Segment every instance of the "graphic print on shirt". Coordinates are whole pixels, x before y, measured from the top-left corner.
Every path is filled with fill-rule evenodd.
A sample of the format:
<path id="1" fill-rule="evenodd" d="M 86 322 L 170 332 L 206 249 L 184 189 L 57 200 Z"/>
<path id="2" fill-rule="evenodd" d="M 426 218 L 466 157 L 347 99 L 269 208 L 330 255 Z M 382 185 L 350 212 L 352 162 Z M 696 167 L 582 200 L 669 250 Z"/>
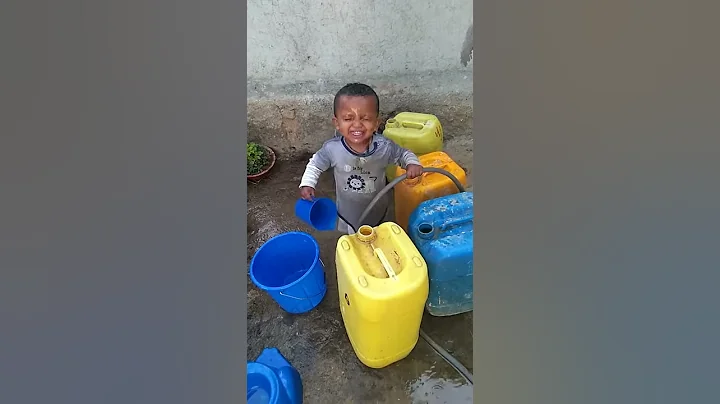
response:
<path id="1" fill-rule="evenodd" d="M 347 178 L 343 187 L 343 191 L 357 193 L 361 194 L 374 193 L 376 189 L 374 184 L 377 180 L 377 176 L 370 176 L 371 172 L 363 169 L 362 164 L 365 160 L 360 158 L 356 166 L 345 165 L 343 168 L 346 173 L 351 173 Z"/>
<path id="2" fill-rule="evenodd" d="M 355 192 L 362 193 L 365 188 L 365 180 L 361 176 L 353 174 L 348 177 L 347 184 L 345 188 Z"/>

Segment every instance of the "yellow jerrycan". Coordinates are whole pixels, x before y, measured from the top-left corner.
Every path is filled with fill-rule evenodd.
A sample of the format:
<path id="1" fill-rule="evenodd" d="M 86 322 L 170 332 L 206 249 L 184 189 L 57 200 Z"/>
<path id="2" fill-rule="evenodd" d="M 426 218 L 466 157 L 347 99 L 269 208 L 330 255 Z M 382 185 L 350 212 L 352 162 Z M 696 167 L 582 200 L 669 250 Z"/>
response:
<path id="1" fill-rule="evenodd" d="M 393 141 L 402 147 L 407 149 L 419 156 L 420 155 L 443 150 L 443 132 L 441 124 L 437 117 L 431 114 L 408 112 L 401 112 L 394 117 L 387 120 L 383 135 L 387 138 Z M 390 165 L 386 171 L 386 176 L 390 182 L 396 177 L 396 165 Z"/>
<path id="2" fill-rule="evenodd" d="M 420 203 L 429 200 L 457 193 L 458 189 L 451 179 L 443 174 L 426 172 L 421 176 L 411 180 L 407 179 L 397 184 L 394 189 L 395 222 L 407 231 L 408 223 L 410 216 Z M 467 179 L 465 171 L 447 154 L 440 151 L 418 156 L 422 167 L 432 167 L 442 169 L 456 177 L 463 186 L 467 187 Z M 396 167 L 396 177 L 406 173 L 402 168 Z"/>
<path id="3" fill-rule="evenodd" d="M 386 222 L 377 227 L 361 226 L 356 234 L 342 236 L 338 241 L 336 251 L 336 263 L 340 310 L 348 337 L 356 355 L 362 363 L 371 368 L 383 368 L 406 357 L 414 348 L 418 340 L 422 316 L 429 291 L 429 282 L 426 262 L 405 232 L 396 223 Z"/>

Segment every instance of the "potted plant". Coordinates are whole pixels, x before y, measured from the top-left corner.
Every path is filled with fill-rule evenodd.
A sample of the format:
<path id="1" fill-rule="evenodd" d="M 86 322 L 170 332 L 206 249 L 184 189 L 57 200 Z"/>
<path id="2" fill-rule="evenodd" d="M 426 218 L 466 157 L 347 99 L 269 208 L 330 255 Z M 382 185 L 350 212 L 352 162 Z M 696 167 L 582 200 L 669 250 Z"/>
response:
<path id="1" fill-rule="evenodd" d="M 254 142 L 247 143 L 247 178 L 251 181 L 257 181 L 267 176 L 267 175 L 274 165 L 276 161 L 276 156 L 272 149 L 266 146 L 258 144 Z"/>

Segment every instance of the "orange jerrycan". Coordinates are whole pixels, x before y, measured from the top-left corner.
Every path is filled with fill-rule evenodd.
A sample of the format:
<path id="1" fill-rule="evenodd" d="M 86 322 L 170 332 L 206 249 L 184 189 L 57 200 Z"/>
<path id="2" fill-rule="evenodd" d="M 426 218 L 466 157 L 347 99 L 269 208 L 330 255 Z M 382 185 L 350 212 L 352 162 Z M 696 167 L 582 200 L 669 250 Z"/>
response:
<path id="1" fill-rule="evenodd" d="M 356 234 L 342 236 L 338 241 L 336 251 L 336 265 L 340 308 L 346 331 L 355 353 L 362 363 L 371 368 L 381 368 L 403 359 L 414 349 L 419 337 L 421 320 L 429 291 L 429 283 L 426 263 L 406 233 L 396 223 L 386 222 L 377 227 L 361 226 Z"/>
<path id="2" fill-rule="evenodd" d="M 383 135 L 394 142 L 418 155 L 439 151 L 443 150 L 443 132 L 441 124 L 437 117 L 431 114 L 408 112 L 401 112 L 394 117 L 387 120 Z M 392 165 L 386 169 L 386 176 L 390 182 L 396 177 L 396 166 Z"/>
<path id="3" fill-rule="evenodd" d="M 406 230 L 410 216 L 420 203 L 429 200 L 453 194 L 460 192 L 452 180 L 443 174 L 427 172 L 415 179 L 407 179 L 397 184 L 394 190 L 395 212 L 395 222 Z M 463 186 L 467 186 L 467 180 L 465 172 L 450 156 L 443 152 L 435 152 L 419 156 L 420 163 L 424 167 L 431 167 L 443 169 L 456 177 Z M 404 174 L 405 170 L 398 167 L 396 173 L 396 177 Z"/>

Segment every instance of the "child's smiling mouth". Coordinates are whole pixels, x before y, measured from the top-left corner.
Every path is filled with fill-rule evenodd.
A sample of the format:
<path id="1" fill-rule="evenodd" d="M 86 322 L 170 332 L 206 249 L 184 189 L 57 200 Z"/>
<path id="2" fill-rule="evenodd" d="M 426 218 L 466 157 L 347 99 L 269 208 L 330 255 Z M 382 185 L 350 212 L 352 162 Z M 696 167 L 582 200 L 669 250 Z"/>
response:
<path id="1" fill-rule="evenodd" d="M 351 130 L 349 133 L 350 136 L 355 139 L 361 139 L 364 137 L 365 131 L 355 131 Z"/>

